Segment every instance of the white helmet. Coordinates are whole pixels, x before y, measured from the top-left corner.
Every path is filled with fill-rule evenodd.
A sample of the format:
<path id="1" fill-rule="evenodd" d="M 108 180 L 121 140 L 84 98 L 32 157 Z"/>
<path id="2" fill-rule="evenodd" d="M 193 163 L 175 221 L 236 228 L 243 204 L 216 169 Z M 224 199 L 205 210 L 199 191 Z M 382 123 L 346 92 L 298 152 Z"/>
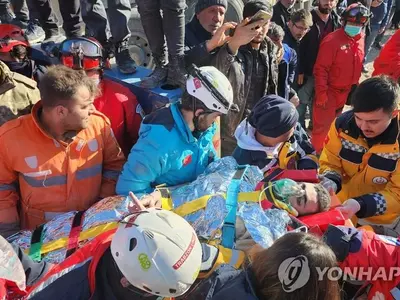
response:
<path id="1" fill-rule="evenodd" d="M 124 277 L 135 287 L 144 291 L 158 296 L 169 297 L 176 297 L 185 293 L 196 279 L 200 269 L 202 258 L 202 250 L 201 245 L 193 228 L 186 220 L 172 212 L 155 208 L 151 208 L 140 213 L 128 216 L 122 221 L 111 242 L 111 253 Z"/>
<path id="2" fill-rule="evenodd" d="M 200 101 L 209 109 L 223 114 L 227 114 L 233 103 L 233 91 L 230 82 L 224 74 L 214 67 L 206 66 L 199 68 L 193 65 L 192 67 L 186 83 L 186 89 L 189 94 Z"/>

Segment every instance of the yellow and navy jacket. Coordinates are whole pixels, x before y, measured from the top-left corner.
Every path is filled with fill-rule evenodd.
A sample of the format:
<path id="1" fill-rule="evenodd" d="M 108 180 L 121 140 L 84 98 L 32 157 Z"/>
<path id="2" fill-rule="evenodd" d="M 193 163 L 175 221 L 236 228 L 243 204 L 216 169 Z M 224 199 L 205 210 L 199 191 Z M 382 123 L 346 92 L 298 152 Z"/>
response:
<path id="1" fill-rule="evenodd" d="M 357 218 L 368 218 L 364 221 L 377 224 L 392 224 L 397 220 L 400 214 L 400 171 L 398 164 L 400 156 L 399 149 L 399 116 L 393 119 L 390 125 L 382 135 L 372 143 L 363 136 L 356 124 L 353 111 L 348 111 L 339 116 L 332 124 L 325 141 L 325 145 L 320 158 L 320 173 L 335 182 L 338 187 L 338 197 L 342 201 L 352 198 L 360 203 L 361 209 L 357 214 Z"/>

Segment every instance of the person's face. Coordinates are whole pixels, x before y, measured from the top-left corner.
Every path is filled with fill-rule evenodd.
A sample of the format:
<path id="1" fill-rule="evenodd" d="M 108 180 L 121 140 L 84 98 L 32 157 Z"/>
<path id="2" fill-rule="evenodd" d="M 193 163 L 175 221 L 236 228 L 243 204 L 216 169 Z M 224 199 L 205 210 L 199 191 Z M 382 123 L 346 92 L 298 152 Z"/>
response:
<path id="1" fill-rule="evenodd" d="M 291 21 L 289 21 L 288 24 L 289 30 L 290 28 L 291 33 L 296 40 L 299 41 L 304 37 L 309 30 L 310 28 L 302 21 L 295 23 L 294 23 Z"/>
<path id="2" fill-rule="evenodd" d="M 205 30 L 209 32 L 213 35 L 219 27 L 221 27 L 224 21 L 226 10 L 223 6 L 215 5 L 207 8 L 198 13 L 197 16 L 199 22 Z"/>
<path id="3" fill-rule="evenodd" d="M 74 99 L 72 99 L 69 107 L 65 107 L 59 106 L 58 109 L 60 110 L 58 114 L 59 115 L 65 131 L 79 131 L 88 127 L 89 123 L 89 116 L 93 113 L 95 109 L 93 104 L 94 102 L 94 98 L 87 87 L 82 86 L 77 89 Z"/>
<path id="4" fill-rule="evenodd" d="M 330 14 L 336 5 L 336 0 L 319 0 L 318 7 L 319 11 L 323 14 Z"/>
<path id="5" fill-rule="evenodd" d="M 297 0 L 281 0 L 282 5 L 286 7 L 287 8 L 292 8 L 294 5 L 296 1 Z"/>
<path id="6" fill-rule="evenodd" d="M 390 124 L 392 119 L 396 116 L 398 112 L 397 110 L 390 114 L 383 111 L 383 109 L 381 109 L 371 112 L 360 112 L 354 113 L 357 126 L 359 127 L 363 134 L 367 138 L 373 138 L 381 134 L 387 129 Z"/>
<path id="7" fill-rule="evenodd" d="M 304 195 L 300 197 L 297 197 L 293 196 L 289 198 L 289 201 L 293 207 L 294 208 L 296 209 L 300 216 L 303 215 L 314 214 L 319 212 L 319 201 L 317 193 L 315 189 L 314 185 L 315 184 L 302 182 L 297 185 L 304 191 Z"/>
<path id="8" fill-rule="evenodd" d="M 195 114 L 198 116 L 198 130 L 201 131 L 205 131 L 215 122 L 218 117 L 222 115 L 222 114 L 218 112 L 208 113 L 202 114 L 203 110 L 202 109 L 198 109 Z"/>
<path id="9" fill-rule="evenodd" d="M 287 132 L 286 133 L 274 138 L 272 137 L 268 137 L 263 135 L 258 132 L 256 132 L 256 140 L 262 145 L 266 147 L 274 147 L 281 143 L 287 142 L 291 137 L 293 134 L 295 130 L 295 127 L 292 128 L 292 129 Z"/>
<path id="10" fill-rule="evenodd" d="M 270 38 L 275 45 L 280 49 L 283 47 L 283 38 L 270 36 Z"/>
<path id="11" fill-rule="evenodd" d="M 269 20 L 266 24 L 257 29 L 258 33 L 256 37 L 252 40 L 252 43 L 256 43 L 257 44 L 262 43 L 262 42 L 265 38 L 268 32 L 270 22 Z"/>
<path id="12" fill-rule="evenodd" d="M 377 7 L 380 6 L 383 2 L 383 0 L 374 0 L 371 2 L 371 6 L 373 7 Z"/>
<path id="13" fill-rule="evenodd" d="M 99 84 L 101 79 L 100 76 L 100 72 L 97 70 L 90 70 L 86 71 L 86 73 L 88 76 L 90 78 L 98 84 L 98 82 Z"/>

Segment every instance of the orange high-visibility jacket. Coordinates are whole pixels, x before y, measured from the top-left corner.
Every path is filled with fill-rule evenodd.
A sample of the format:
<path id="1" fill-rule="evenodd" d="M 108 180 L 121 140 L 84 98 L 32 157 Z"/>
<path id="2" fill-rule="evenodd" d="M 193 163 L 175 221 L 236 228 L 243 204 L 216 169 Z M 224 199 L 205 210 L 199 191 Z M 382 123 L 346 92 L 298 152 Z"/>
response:
<path id="1" fill-rule="evenodd" d="M 96 111 L 90 117 L 89 126 L 78 133 L 70 144 L 55 140 L 40 127 L 38 120 L 38 112 L 41 107 L 41 101 L 34 106 L 31 114 L 5 123 L 0 129 L 0 232 L 9 225 L 15 223 L 20 223 L 22 229 L 31 229 L 49 220 L 58 213 L 76 210 L 85 210 L 98 200 L 115 194 L 115 185 L 125 160 L 123 154 L 116 141 L 111 129 L 109 120 L 102 114 Z"/>

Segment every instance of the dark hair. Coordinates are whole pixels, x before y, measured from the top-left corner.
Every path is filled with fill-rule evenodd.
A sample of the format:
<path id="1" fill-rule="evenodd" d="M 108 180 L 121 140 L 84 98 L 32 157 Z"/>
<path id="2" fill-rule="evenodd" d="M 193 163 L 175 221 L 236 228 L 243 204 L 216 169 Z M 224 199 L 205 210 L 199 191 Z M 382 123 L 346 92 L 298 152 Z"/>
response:
<path id="1" fill-rule="evenodd" d="M 320 184 L 315 184 L 314 187 L 317 194 L 318 204 L 319 208 L 319 212 L 328 211 L 331 205 L 331 197 L 327 189 Z"/>
<path id="2" fill-rule="evenodd" d="M 46 74 L 44 75 L 39 84 L 39 88 L 43 107 L 54 107 L 59 105 L 68 106 L 76 94 L 78 89 L 83 86 L 87 88 L 93 97 L 96 97 L 99 93 L 97 86 L 94 81 L 87 76 L 84 70 L 74 70 L 62 65 L 57 65 L 49 68 Z"/>
<path id="3" fill-rule="evenodd" d="M 194 109 L 198 110 L 197 109 L 209 110 L 204 104 L 203 102 L 192 96 L 186 91 L 183 92 L 180 103 L 180 108 L 185 109 L 183 110 L 193 111 Z"/>
<path id="4" fill-rule="evenodd" d="M 367 79 L 360 84 L 355 90 L 351 97 L 351 101 L 353 108 L 354 112 L 372 112 L 381 109 L 386 113 L 391 114 L 397 108 L 400 96 L 400 89 L 398 84 L 395 80 L 390 77 L 385 75 L 374 77 Z"/>
<path id="5" fill-rule="evenodd" d="M 308 233 L 294 232 L 288 233 L 276 240 L 270 248 L 260 251 L 254 255 L 252 263 L 250 267 L 253 272 L 255 279 L 255 286 L 258 296 L 262 299 L 275 300 L 279 300 L 283 299 L 288 300 L 340 300 L 340 287 L 338 282 L 329 280 L 325 275 L 322 280 L 319 280 L 319 275 L 316 268 L 332 268 L 337 266 L 337 261 L 334 252 L 320 239 Z M 309 268 L 309 279 L 303 286 L 291 292 L 285 292 L 278 274 L 281 263 L 287 259 L 305 256 L 308 262 L 305 266 Z"/>
<path id="6" fill-rule="evenodd" d="M 273 8 L 272 10 L 272 5 L 268 2 L 270 1 L 251 0 L 245 4 L 243 11 L 243 19 L 254 16 L 258 11 L 263 10 L 267 12 L 272 14 Z"/>
<path id="7" fill-rule="evenodd" d="M 310 11 L 304 9 L 300 9 L 293 12 L 290 17 L 290 21 L 293 23 L 304 22 L 306 26 L 311 27 L 313 24 L 312 16 L 310 12 Z"/>
<path id="8" fill-rule="evenodd" d="M 273 22 L 271 22 L 269 26 L 269 30 L 268 31 L 267 36 L 273 39 L 275 38 L 282 39 L 284 38 L 285 34 L 285 33 L 282 27 L 279 25 Z"/>

